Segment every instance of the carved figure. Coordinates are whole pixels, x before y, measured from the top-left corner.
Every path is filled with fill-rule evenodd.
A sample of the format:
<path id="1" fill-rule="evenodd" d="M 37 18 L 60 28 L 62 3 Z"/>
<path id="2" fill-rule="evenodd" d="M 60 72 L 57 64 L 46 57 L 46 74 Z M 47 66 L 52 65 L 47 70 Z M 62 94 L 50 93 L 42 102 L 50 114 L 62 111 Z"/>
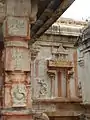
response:
<path id="1" fill-rule="evenodd" d="M 39 97 L 44 96 L 47 94 L 47 85 L 44 80 L 41 80 L 38 82 L 40 86 L 39 95 Z"/>
<path id="2" fill-rule="evenodd" d="M 11 93 L 12 93 L 13 103 L 13 105 L 17 105 L 15 106 L 20 105 L 22 105 L 20 106 L 25 105 L 26 101 L 26 89 L 25 85 L 21 84 L 16 84 L 18 85 L 13 85 Z"/>

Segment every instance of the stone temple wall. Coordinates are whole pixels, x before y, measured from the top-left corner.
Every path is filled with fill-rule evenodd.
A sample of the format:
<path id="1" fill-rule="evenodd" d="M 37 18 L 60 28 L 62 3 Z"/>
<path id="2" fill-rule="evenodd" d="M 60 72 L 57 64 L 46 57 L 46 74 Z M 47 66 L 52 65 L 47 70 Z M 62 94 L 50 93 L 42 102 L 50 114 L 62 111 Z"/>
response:
<path id="1" fill-rule="evenodd" d="M 73 120 L 78 118 L 79 120 L 79 117 L 82 113 L 85 114 L 88 112 L 89 115 L 89 106 L 85 107 L 82 103 L 83 99 L 82 98 L 82 88 L 81 83 L 79 79 L 78 70 L 77 54 L 78 54 L 77 50 L 74 46 L 75 42 L 77 41 L 78 35 L 82 34 L 81 33 L 81 29 L 87 24 L 72 23 L 71 25 L 71 22 L 66 24 L 65 21 L 61 23 L 60 23 L 58 27 L 62 25 L 65 31 L 61 32 L 62 31 L 56 32 L 54 31 L 53 26 L 51 30 L 51 28 L 44 34 L 39 38 L 37 40 L 32 46 L 32 48 L 30 45 L 31 57 L 31 81 L 33 108 L 36 111 L 43 112 L 47 114 L 49 118 L 54 120 L 55 119 L 73 119 Z M 68 27 L 69 24 L 70 29 L 68 29 L 72 32 L 68 32 L 67 26 Z M 72 28 L 75 28 L 73 32 Z M 78 34 L 77 29 L 77 27 L 79 32 Z M 55 23 L 54 28 L 55 26 L 57 23 Z M 75 35 L 74 32 L 75 31 L 76 31 Z M 58 29 L 61 30 L 63 29 Z"/>
<path id="2" fill-rule="evenodd" d="M 80 97 L 79 89 L 78 87 L 80 83 L 78 82 L 77 61 L 77 51 L 74 47 L 74 45 L 77 40 L 77 38 L 81 33 L 82 28 L 87 24 L 84 22 L 80 22 L 62 18 L 55 23 L 46 31 L 44 35 L 43 35 L 39 38 L 37 40 L 33 45 L 33 48 L 36 50 L 32 52 L 38 51 L 37 52 L 37 54 L 34 60 L 32 60 L 31 67 L 31 72 L 32 90 L 32 97 L 36 99 L 39 98 L 44 99 L 48 99 L 62 97 L 68 98 L 66 97 L 73 98 L 77 98 L 78 96 Z M 51 68 L 48 68 L 48 64 L 47 61 L 52 60 L 54 59 L 57 59 L 57 61 L 69 61 L 72 63 L 72 67 L 73 68 L 69 69 L 64 65 L 64 67 L 57 66 L 57 67 L 55 66 Z M 61 83 L 59 83 L 58 72 L 60 71 L 61 73 Z M 54 74 L 54 83 L 52 83 L 51 76 L 50 74 Z M 45 88 L 40 89 L 43 84 Z M 60 93 L 61 94 L 63 94 L 60 97 L 59 93 L 59 91 L 63 93 Z M 58 90 L 59 85 L 57 84 L 60 84 L 60 90 Z M 69 27 L 69 32 L 68 30 Z M 64 64 L 63 62 L 62 64 Z M 53 91 L 52 89 L 53 87 Z M 65 58 L 66 57 L 68 58 Z"/>

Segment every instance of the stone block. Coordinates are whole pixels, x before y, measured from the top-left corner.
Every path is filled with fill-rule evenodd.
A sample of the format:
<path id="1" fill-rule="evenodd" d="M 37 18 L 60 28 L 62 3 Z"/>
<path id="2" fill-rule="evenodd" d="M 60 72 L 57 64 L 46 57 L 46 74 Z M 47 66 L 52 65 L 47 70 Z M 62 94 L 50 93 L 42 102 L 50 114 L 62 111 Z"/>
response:
<path id="1" fill-rule="evenodd" d="M 7 37 L 12 36 L 16 37 L 14 36 L 22 37 L 26 37 L 30 36 L 30 32 L 29 28 L 30 30 L 29 26 L 30 27 L 29 23 L 29 19 L 27 18 L 22 17 L 24 18 L 21 17 L 7 17 L 7 18 L 4 22 L 4 27 L 3 25 L 4 29 L 4 36 Z"/>
<path id="2" fill-rule="evenodd" d="M 10 83 L 12 84 L 6 84 L 5 87 L 5 95 L 4 104 L 5 102 L 4 107 L 7 108 L 14 107 L 14 108 L 18 107 L 16 108 L 20 107 L 24 107 L 31 108 L 32 106 L 31 98 L 30 89 L 30 85 L 26 84 L 28 85 L 21 83 L 12 83 L 14 84 Z"/>
<path id="3" fill-rule="evenodd" d="M 20 1 L 16 0 L 7 0 L 7 15 L 12 16 L 19 16 L 23 17 L 27 16 L 25 17 L 30 16 L 31 12 L 31 0 L 18 0 Z"/>
<path id="4" fill-rule="evenodd" d="M 6 48 L 5 55 L 6 53 L 5 64 L 5 70 L 8 71 L 16 71 L 14 70 L 23 71 L 28 71 L 26 72 L 30 71 L 30 61 L 29 50 L 28 49 L 20 48 L 12 47 L 14 48 Z"/>

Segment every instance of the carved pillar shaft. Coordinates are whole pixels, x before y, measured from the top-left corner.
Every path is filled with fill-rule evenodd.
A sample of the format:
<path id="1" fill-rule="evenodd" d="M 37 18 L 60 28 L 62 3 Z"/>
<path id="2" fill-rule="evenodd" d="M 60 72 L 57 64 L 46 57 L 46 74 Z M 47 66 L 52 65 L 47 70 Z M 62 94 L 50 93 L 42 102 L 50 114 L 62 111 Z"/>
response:
<path id="1" fill-rule="evenodd" d="M 32 107 L 31 97 L 30 88 L 30 52 L 28 48 L 28 41 L 30 38 L 30 18 L 33 16 L 30 16 L 31 12 L 31 7 L 33 7 L 31 4 L 31 0 L 19 0 L 21 1 L 13 0 L 6 0 L 5 5 L 6 3 L 6 15 L 3 24 L 4 32 L 3 30 L 5 48 L 4 51 L 4 68 L 5 72 L 4 87 L 3 109 L 2 111 L 3 117 L 3 119 L 9 119 L 11 120 L 21 119 L 25 120 L 33 118 L 32 117 L 32 113 L 31 115 L 30 110 Z M 35 10 L 34 13 L 35 15 Z"/>
<path id="2" fill-rule="evenodd" d="M 5 45 L 4 60 L 5 78 L 4 83 L 4 94 L 3 105 L 4 109 L 9 109 L 14 108 L 14 109 L 18 108 L 18 107 L 22 109 L 24 108 L 26 109 L 31 108 L 30 89 L 30 55 L 28 47 L 28 42 L 27 38 L 29 35 L 29 20 L 27 18 L 11 17 L 6 17 L 6 20 L 4 22 L 4 30 L 5 28 L 4 41 Z M 3 114 L 5 115 L 9 112 L 9 114 L 11 114 L 10 112 L 11 111 L 7 111 Z M 13 119 L 15 119 L 14 116 L 13 114 Z M 12 111 L 12 115 L 13 113 L 15 111 Z M 18 113 L 19 112 L 15 113 L 18 114 Z M 24 114 L 23 112 L 22 114 Z"/>

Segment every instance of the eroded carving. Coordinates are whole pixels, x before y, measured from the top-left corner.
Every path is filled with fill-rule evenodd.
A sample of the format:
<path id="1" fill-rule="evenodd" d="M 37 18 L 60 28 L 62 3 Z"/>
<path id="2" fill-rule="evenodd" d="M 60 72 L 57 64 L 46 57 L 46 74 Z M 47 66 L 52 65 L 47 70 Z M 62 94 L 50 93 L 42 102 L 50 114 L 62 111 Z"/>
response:
<path id="1" fill-rule="evenodd" d="M 33 116 L 34 120 L 49 120 L 49 118 L 46 113 L 35 113 Z"/>
<path id="2" fill-rule="evenodd" d="M 29 50 L 28 49 L 18 48 L 13 48 L 9 49 L 11 48 L 6 48 L 6 54 L 7 52 L 6 56 L 5 65 L 5 70 L 10 71 L 18 70 L 23 71 L 30 71 L 30 57 Z"/>
<path id="3" fill-rule="evenodd" d="M 28 31 L 29 23 L 28 19 L 22 18 L 13 17 L 9 17 L 7 20 L 8 32 L 9 35 L 12 36 L 20 36 L 25 37 L 29 35 L 27 35 Z"/>
<path id="4" fill-rule="evenodd" d="M 30 73 L 18 72 L 5 72 L 5 83 L 14 83 L 15 82 L 20 83 L 21 82 L 30 83 Z"/>
<path id="5" fill-rule="evenodd" d="M 15 107 L 20 106 L 18 107 L 26 106 L 26 86 L 23 84 L 16 84 L 15 86 L 15 83 L 12 87 L 11 93 L 12 95 L 13 103 L 13 107 Z"/>
<path id="6" fill-rule="evenodd" d="M 68 60 L 68 51 L 64 49 L 62 44 L 60 44 L 58 48 L 52 47 L 52 51 L 51 49 L 52 55 L 52 59 L 55 60 L 62 60 L 60 61 L 64 60 Z"/>
<path id="7" fill-rule="evenodd" d="M 5 17 L 5 9 L 6 5 L 5 4 L 5 0 L 0 0 L 0 22 L 4 22 L 3 21 Z"/>
<path id="8" fill-rule="evenodd" d="M 47 89 L 47 85 L 45 81 L 46 80 L 40 80 L 38 83 L 40 87 L 39 93 L 39 97 L 45 97 L 47 94 L 48 90 Z"/>

